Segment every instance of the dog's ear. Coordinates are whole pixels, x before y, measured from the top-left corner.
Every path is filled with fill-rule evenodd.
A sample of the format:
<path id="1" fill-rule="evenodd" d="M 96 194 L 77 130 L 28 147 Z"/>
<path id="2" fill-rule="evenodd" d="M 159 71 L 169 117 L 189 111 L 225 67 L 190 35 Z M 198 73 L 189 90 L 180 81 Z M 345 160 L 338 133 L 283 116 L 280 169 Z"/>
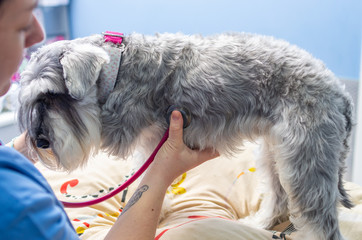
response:
<path id="1" fill-rule="evenodd" d="M 65 83 L 71 96 L 76 99 L 82 99 L 90 88 L 95 84 L 98 78 L 103 65 L 104 64 L 110 62 L 109 56 L 106 51 L 99 47 L 89 44 L 75 45 L 71 45 L 69 50 L 63 53 L 60 57 L 60 62 L 63 68 L 63 76 L 65 79 Z"/>

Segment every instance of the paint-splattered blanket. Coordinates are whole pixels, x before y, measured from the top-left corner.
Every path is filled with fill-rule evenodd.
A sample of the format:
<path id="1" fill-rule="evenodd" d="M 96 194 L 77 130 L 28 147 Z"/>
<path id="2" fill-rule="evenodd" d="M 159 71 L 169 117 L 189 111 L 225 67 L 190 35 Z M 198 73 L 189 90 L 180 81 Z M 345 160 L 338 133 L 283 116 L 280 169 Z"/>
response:
<path id="1" fill-rule="evenodd" d="M 255 228 L 237 220 L 253 215 L 258 209 L 262 197 L 258 190 L 258 180 L 256 176 L 257 171 L 254 152 L 258 145 L 247 143 L 243 152 L 232 158 L 220 157 L 204 164 L 180 176 L 170 188 L 167 194 L 165 208 L 155 239 L 166 240 L 196 239 L 201 240 L 240 239 L 293 239 L 293 227 L 288 221 L 277 226 L 271 231 Z M 126 180 L 133 171 L 127 162 L 110 158 L 105 154 L 99 154 L 90 160 L 89 164 L 86 169 L 76 171 L 70 174 L 50 171 L 39 164 L 37 166 L 48 180 L 59 198 L 66 201 L 72 201 L 89 200 L 102 195 L 110 191 Z M 103 239 L 120 213 L 137 186 L 137 181 L 127 189 L 111 199 L 94 206 L 76 209 L 67 209 L 68 215 L 81 239 Z M 340 207 L 339 212 L 341 230 L 346 238 L 352 240 L 362 239 L 362 187 L 352 183 L 346 183 L 356 207 L 351 210 Z"/>

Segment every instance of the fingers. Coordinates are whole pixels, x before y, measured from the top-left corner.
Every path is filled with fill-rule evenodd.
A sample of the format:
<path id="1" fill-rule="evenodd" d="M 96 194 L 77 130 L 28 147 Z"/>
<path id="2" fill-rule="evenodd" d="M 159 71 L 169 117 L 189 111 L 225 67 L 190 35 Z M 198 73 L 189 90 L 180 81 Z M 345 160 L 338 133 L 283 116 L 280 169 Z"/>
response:
<path id="1" fill-rule="evenodd" d="M 182 145 L 183 143 L 183 119 L 181 113 L 178 111 L 173 111 L 171 115 L 169 133 L 169 140 L 176 146 Z"/>
<path id="2" fill-rule="evenodd" d="M 182 114 L 178 111 L 173 111 L 171 115 L 169 133 L 169 138 L 168 140 L 171 148 L 178 149 L 181 147 L 185 146 L 183 140 L 183 121 Z M 205 161 L 213 159 L 219 156 L 220 155 L 216 150 L 212 149 L 205 149 L 201 151 L 188 149 L 190 151 L 194 153 L 189 156 L 193 155 L 196 157 L 193 157 L 194 161 L 196 160 L 196 162 L 201 163 Z"/>

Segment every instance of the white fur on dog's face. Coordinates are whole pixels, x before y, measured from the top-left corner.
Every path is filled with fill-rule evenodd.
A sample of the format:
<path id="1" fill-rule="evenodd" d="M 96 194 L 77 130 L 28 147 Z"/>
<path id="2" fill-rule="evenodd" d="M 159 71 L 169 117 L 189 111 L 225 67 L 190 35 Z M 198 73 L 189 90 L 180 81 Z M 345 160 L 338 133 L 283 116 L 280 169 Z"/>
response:
<path id="1" fill-rule="evenodd" d="M 100 143 L 101 128 L 100 119 L 100 110 L 97 100 L 97 91 L 95 83 L 98 78 L 102 65 L 109 61 L 109 56 L 102 48 L 89 44 L 76 45 L 68 41 L 62 41 L 49 46 L 45 46 L 33 55 L 27 69 L 22 75 L 20 99 L 22 105 L 18 115 L 23 128 L 27 129 L 31 142 L 35 149 L 39 142 L 48 143 L 52 153 L 48 151 L 38 151 L 40 158 L 48 167 L 72 170 L 85 163 L 90 153 L 98 150 Z"/>

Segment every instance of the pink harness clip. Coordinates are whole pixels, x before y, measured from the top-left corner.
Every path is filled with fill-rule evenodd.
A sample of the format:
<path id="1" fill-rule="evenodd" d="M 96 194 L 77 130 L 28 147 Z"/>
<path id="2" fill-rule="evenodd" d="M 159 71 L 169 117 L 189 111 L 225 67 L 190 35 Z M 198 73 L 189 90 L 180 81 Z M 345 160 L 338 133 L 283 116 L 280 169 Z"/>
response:
<path id="1" fill-rule="evenodd" d="M 107 31 L 102 33 L 104 37 L 106 43 L 107 42 L 111 42 L 115 44 L 119 44 L 120 45 L 122 43 L 124 35 L 123 33 L 114 32 L 110 31 Z"/>

